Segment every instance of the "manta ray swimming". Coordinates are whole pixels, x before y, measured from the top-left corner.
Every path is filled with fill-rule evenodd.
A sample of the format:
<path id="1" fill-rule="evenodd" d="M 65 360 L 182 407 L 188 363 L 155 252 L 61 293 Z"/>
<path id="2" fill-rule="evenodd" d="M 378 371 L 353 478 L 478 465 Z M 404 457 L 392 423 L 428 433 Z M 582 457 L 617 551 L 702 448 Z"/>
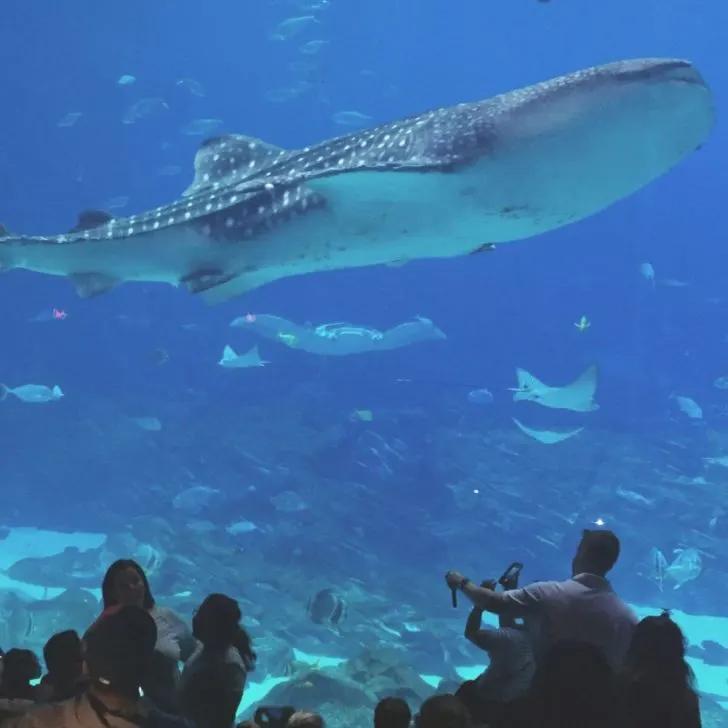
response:
<path id="1" fill-rule="evenodd" d="M 0 270 L 21 269 L 70 278 L 83 298 L 100 294 L 125 281 L 160 282 L 184 286 L 213 303 L 224 301 L 270 282 L 294 275 L 430 258 L 446 258 L 492 249 L 493 245 L 532 237 L 593 215 L 650 183 L 703 144 L 714 125 L 713 96 L 699 72 L 686 60 L 639 59 L 597 66 L 480 101 L 442 108 L 296 150 L 285 150 L 247 136 L 233 135 L 207 140 L 195 155 L 195 180 L 178 201 L 137 215 L 118 219 L 100 211 L 84 211 L 72 231 L 56 236 L 18 236 L 0 228 Z"/>

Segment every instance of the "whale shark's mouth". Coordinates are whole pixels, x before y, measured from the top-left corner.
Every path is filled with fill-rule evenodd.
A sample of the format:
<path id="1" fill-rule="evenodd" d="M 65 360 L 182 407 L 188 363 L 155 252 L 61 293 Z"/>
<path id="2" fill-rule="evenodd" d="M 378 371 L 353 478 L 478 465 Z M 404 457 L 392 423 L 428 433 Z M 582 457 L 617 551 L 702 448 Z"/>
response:
<path id="1" fill-rule="evenodd" d="M 618 79 L 623 82 L 646 81 L 663 83 L 670 82 L 682 82 L 702 86 L 706 86 L 703 76 L 692 64 L 683 60 L 668 60 L 647 68 L 643 67 L 630 71 L 625 71 Z"/>

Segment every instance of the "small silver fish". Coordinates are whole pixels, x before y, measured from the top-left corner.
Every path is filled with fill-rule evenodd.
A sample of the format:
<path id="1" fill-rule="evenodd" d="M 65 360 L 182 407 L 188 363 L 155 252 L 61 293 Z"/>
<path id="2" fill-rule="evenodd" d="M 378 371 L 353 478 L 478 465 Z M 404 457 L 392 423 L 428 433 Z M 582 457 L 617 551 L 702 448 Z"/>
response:
<path id="1" fill-rule="evenodd" d="M 680 410 L 691 419 L 703 419 L 703 412 L 701 407 L 692 398 L 673 394 L 672 397 L 676 402 Z"/>
<path id="2" fill-rule="evenodd" d="M 59 128 L 69 128 L 75 125 L 75 124 L 82 116 L 82 112 L 70 112 L 65 115 L 58 121 L 56 126 Z"/>
<path id="3" fill-rule="evenodd" d="M 43 403 L 60 400 L 64 395 L 59 386 L 50 387 L 43 385 L 31 384 L 27 384 L 12 388 L 5 385 L 0 385 L 0 401 L 5 400 L 8 395 L 13 395 L 25 403 Z"/>
<path id="4" fill-rule="evenodd" d="M 244 520 L 237 521 L 227 526 L 225 530 L 231 535 L 238 535 L 252 532 L 258 530 L 258 528 L 252 521 Z"/>
<path id="5" fill-rule="evenodd" d="M 203 485 L 196 485 L 182 491 L 175 496 L 172 502 L 173 508 L 190 513 L 196 513 L 202 510 L 208 506 L 216 499 L 222 495 L 222 492 L 218 489 Z"/>
<path id="6" fill-rule="evenodd" d="M 371 122 L 372 117 L 355 110 L 346 110 L 336 112 L 332 117 L 334 122 L 339 125 L 356 127 L 365 125 L 367 123 Z"/>
<path id="7" fill-rule="evenodd" d="M 467 396 L 468 401 L 475 404 L 484 405 L 491 404 L 494 399 L 493 395 L 488 388 L 481 388 L 469 392 Z"/>
<path id="8" fill-rule="evenodd" d="M 189 122 L 179 131 L 183 134 L 189 136 L 209 136 L 216 132 L 222 125 L 222 120 L 213 118 L 199 118 Z"/>

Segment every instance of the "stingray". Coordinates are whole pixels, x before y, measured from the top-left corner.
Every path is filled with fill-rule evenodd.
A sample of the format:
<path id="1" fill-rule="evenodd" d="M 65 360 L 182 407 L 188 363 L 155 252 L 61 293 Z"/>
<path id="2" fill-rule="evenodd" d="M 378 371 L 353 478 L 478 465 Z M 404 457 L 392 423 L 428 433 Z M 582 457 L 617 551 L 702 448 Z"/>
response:
<path id="1" fill-rule="evenodd" d="M 591 365 L 584 373 L 571 383 L 558 387 L 547 385 L 525 370 L 521 369 L 516 369 L 518 387 L 509 389 L 514 392 L 513 401 L 532 401 L 549 408 L 570 410 L 578 412 L 587 412 L 596 410 L 600 406 L 594 401 L 598 380 L 598 369 L 596 365 Z"/>
<path id="2" fill-rule="evenodd" d="M 407 321 L 387 330 L 383 331 L 347 323 L 336 323 L 324 324 L 314 327 L 311 323 L 299 324 L 271 314 L 247 314 L 232 321 L 230 326 L 243 328 L 261 337 L 310 353 L 327 356 L 346 356 L 395 349 L 421 342 L 441 340 L 446 339 L 446 335 L 429 319 L 417 316 L 413 321 Z"/>
<path id="3" fill-rule="evenodd" d="M 37 557 L 26 557 L 14 562 L 7 570 L 6 575 L 12 580 L 50 588 L 69 588 L 75 586 L 87 587 L 98 586 L 104 573 L 105 566 L 101 564 L 100 549 L 91 549 L 83 551 L 75 547 L 67 547 L 63 552 L 51 556 Z"/>
<path id="4" fill-rule="evenodd" d="M 547 429 L 541 430 L 531 428 L 521 423 L 518 419 L 512 418 L 517 427 L 527 435 L 532 438 L 544 444 L 549 445 L 561 442 L 570 438 L 581 432 L 584 428 L 580 427 L 573 430 L 553 430 Z"/>
<path id="5" fill-rule="evenodd" d="M 699 72 L 686 60 L 638 59 L 597 66 L 483 100 L 440 108 L 332 139 L 298 150 L 284 150 L 248 136 L 232 135 L 206 140 L 196 155 L 194 181 L 180 198 L 164 206 L 121 219 L 99 211 L 85 211 L 69 233 L 51 236 L 21 236 L 0 230 L 0 270 L 21 269 L 71 278 L 80 296 L 89 297 L 109 291 L 122 282 L 161 282 L 184 287 L 212 302 L 224 301 L 271 282 L 291 276 L 420 259 L 450 258 L 492 249 L 494 245 L 533 237 L 591 216 L 652 182 L 704 143 L 714 124 L 713 96 Z"/>
<path id="6" fill-rule="evenodd" d="M 238 354 L 229 346 L 225 346 L 222 357 L 218 364 L 226 368 L 241 368 L 262 367 L 270 362 L 261 360 L 257 344 L 248 351 L 243 354 Z"/>

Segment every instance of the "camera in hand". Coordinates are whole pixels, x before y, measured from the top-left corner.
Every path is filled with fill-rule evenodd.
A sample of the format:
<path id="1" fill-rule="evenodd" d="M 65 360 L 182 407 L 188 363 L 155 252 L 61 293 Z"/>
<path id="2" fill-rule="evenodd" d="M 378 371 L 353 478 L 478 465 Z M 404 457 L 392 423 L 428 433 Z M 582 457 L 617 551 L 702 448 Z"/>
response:
<path id="1" fill-rule="evenodd" d="M 523 564 L 518 562 L 513 562 L 506 570 L 497 581 L 497 584 L 503 587 L 504 590 L 512 590 L 517 588 L 519 580 L 520 574 L 523 568 Z"/>
<path id="2" fill-rule="evenodd" d="M 254 723 L 262 728 L 284 728 L 290 718 L 297 710 L 291 706 L 262 706 L 255 711 L 254 718 Z"/>
<path id="3" fill-rule="evenodd" d="M 481 582 L 480 587 L 495 590 L 499 584 L 505 590 L 512 590 L 517 588 L 519 580 L 520 574 L 523 568 L 523 564 L 519 562 L 513 562 L 498 579 L 491 579 Z M 452 606 L 457 608 L 457 590 L 451 588 Z"/>

